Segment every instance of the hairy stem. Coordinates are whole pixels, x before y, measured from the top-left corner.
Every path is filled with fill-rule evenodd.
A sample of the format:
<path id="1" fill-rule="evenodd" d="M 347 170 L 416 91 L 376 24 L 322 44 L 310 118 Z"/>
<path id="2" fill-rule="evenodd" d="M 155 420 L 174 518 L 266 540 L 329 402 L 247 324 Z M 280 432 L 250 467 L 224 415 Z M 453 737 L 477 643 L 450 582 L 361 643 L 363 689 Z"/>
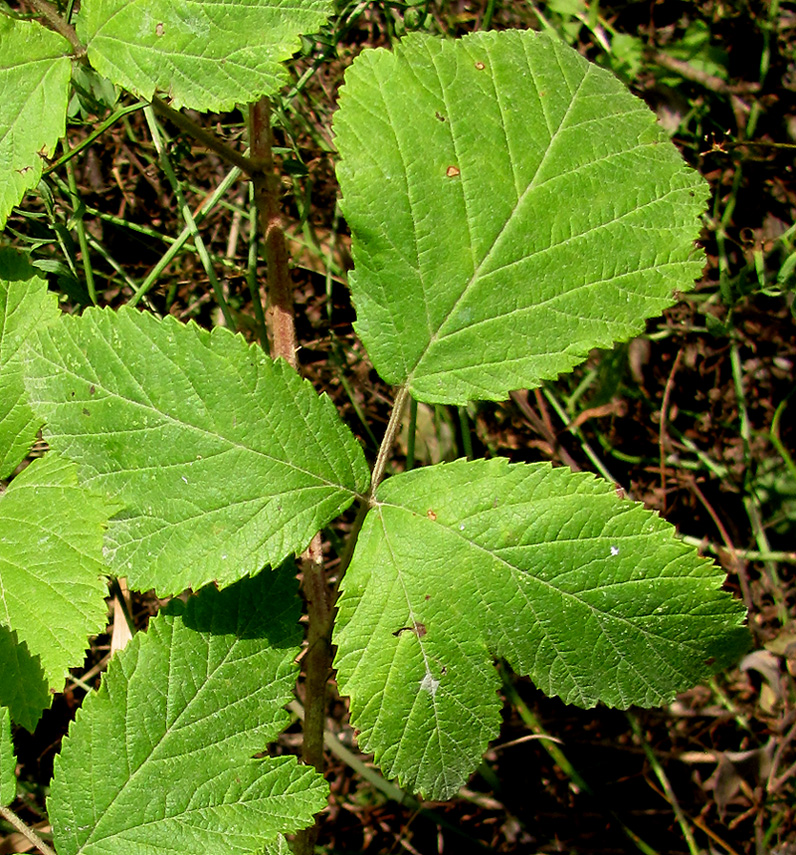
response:
<path id="1" fill-rule="evenodd" d="M 47 845 L 38 835 L 35 831 L 28 826 L 8 807 L 0 807 L 0 815 L 37 848 L 44 855 L 55 855 L 54 850 Z"/>
<path id="2" fill-rule="evenodd" d="M 289 259 L 279 203 L 279 178 L 274 168 L 270 116 L 271 106 L 269 98 L 263 98 L 249 106 L 250 157 L 261 167 L 252 172 L 255 202 L 259 215 L 263 238 L 264 252 L 267 266 L 268 306 L 266 317 L 274 357 L 281 356 L 293 367 L 297 366 L 294 314 L 293 289 L 289 268 Z"/>
<path id="3" fill-rule="evenodd" d="M 86 56 L 86 48 L 80 41 L 73 26 L 66 21 L 59 13 L 56 7 L 47 0 L 28 0 L 29 4 L 37 13 L 43 17 L 51 28 L 69 41 L 73 48 L 76 56 L 81 59 Z"/>
<path id="4" fill-rule="evenodd" d="M 394 443 L 400 429 L 404 410 L 409 396 L 409 389 L 403 386 L 398 389 L 390 417 L 377 457 L 373 470 L 370 491 L 370 496 L 372 497 L 384 475 L 386 465 L 391 455 Z"/>

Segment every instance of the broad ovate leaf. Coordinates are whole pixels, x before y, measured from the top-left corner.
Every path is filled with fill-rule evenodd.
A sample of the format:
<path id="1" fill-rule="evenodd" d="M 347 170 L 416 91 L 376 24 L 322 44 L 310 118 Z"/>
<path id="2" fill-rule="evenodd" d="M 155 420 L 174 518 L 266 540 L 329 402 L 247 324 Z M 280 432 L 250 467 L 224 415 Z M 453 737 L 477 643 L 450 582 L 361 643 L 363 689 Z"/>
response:
<path id="1" fill-rule="evenodd" d="M 708 187 L 701 177 L 686 166 L 648 108 L 607 71 L 594 66 L 566 45 L 538 32 L 478 32 L 455 42 L 411 35 L 392 53 L 383 50 L 363 52 L 348 70 L 333 128 L 341 157 L 337 172 L 343 193 L 342 207 L 352 233 L 355 268 L 350 279 L 358 319 L 355 325 L 379 374 L 390 383 L 407 386 L 417 400 L 462 404 L 472 399 L 504 399 L 511 389 L 533 387 L 574 367 L 595 345 L 604 347 L 642 331 L 644 320 L 672 303 L 675 290 L 689 290 L 702 268 L 701 254 L 693 248 Z"/>
<path id="2" fill-rule="evenodd" d="M 15 774 L 16 760 L 11 735 L 11 722 L 9 710 L 0 706 L 0 807 L 4 807 L 10 804 L 16 797 L 16 778 Z"/>
<path id="3" fill-rule="evenodd" d="M 28 404 L 23 379 L 21 357 L 21 347 L 33 330 L 54 321 L 58 316 L 57 296 L 48 292 L 46 281 L 37 275 L 34 269 L 23 256 L 9 249 L 0 249 L 0 478 L 7 478 L 27 455 L 41 425 Z"/>
<path id="4" fill-rule="evenodd" d="M 335 635 L 339 688 L 351 698 L 351 718 L 363 750 L 374 752 L 378 763 L 406 786 L 436 800 L 448 798 L 465 782 L 500 725 L 498 684 L 492 658 L 501 656 L 548 694 L 587 708 L 599 702 L 619 707 L 660 705 L 740 654 L 747 641 L 742 606 L 720 590 L 724 573 L 674 537 L 673 527 L 640 505 L 618 498 L 612 486 L 587 474 L 541 464 L 511 464 L 501 459 L 434 466 L 390 478 L 378 487 L 375 506 L 368 513 L 350 566 L 344 578 Z"/>
<path id="5" fill-rule="evenodd" d="M 89 59 L 94 67 L 113 82 L 149 99 L 158 91 L 165 92 L 175 107 L 183 106 L 204 111 L 223 111 L 274 93 L 287 82 L 287 74 L 281 64 L 299 49 L 301 33 L 315 32 L 335 10 L 332 0 L 128 0 L 84 0 L 78 22 L 78 33 L 87 45 Z"/>
<path id="6" fill-rule="evenodd" d="M 32 656 L 26 644 L 19 641 L 15 632 L 6 626 L 0 625 L 0 702 L 0 706 L 7 707 L 14 723 L 26 728 L 29 732 L 33 732 L 44 710 L 49 708 L 53 698 L 38 656 Z M 72 664 L 79 665 L 77 660 Z"/>
<path id="7" fill-rule="evenodd" d="M 0 623 L 16 631 L 19 641 L 24 642 L 32 655 L 39 657 L 43 673 L 51 689 L 61 690 L 68 669 L 82 664 L 89 636 L 103 631 L 106 623 L 105 597 L 108 592 L 102 574 L 106 571 L 102 556 L 103 534 L 108 516 L 117 508 L 78 484 L 76 466 L 52 453 L 33 462 L 15 478 L 0 499 Z"/>
<path id="8" fill-rule="evenodd" d="M 0 173 L 3 177 L 0 187 L 0 229 L 4 226 L 11 208 L 20 202 L 27 190 L 37 185 L 42 175 L 42 156 L 52 152 L 60 138 L 64 135 L 71 65 L 70 57 L 71 47 L 66 39 L 34 22 L 20 21 L 5 15 L 0 15 L 0 90 L 3 94 L 0 115 Z"/>
<path id="9" fill-rule="evenodd" d="M 176 600 L 112 659 L 99 691 L 86 699 L 56 761 L 48 808 L 59 855 L 160 855 L 164 852 L 240 855 L 262 851 L 264 842 L 311 824 L 314 813 L 323 808 L 329 787 L 312 768 L 298 765 L 295 757 L 256 757 L 290 721 L 283 706 L 290 700 L 296 677 L 295 659 L 301 638 L 294 571 L 290 566 L 242 581 L 220 592 L 211 585 L 184 605 Z"/>
<path id="10" fill-rule="evenodd" d="M 226 585 L 304 549 L 316 532 L 343 511 L 368 484 L 369 474 L 362 450 L 326 395 L 320 395 L 281 359 L 274 362 L 258 347 L 220 327 L 212 332 L 123 307 L 119 312 L 91 309 L 41 331 L 26 371 L 31 402 L 46 422 L 45 435 L 51 445 L 78 463 L 83 481 L 125 506 L 110 522 L 105 552 L 115 574 L 127 576 L 131 587 L 175 594 L 187 587 L 197 588 L 214 579 Z"/>

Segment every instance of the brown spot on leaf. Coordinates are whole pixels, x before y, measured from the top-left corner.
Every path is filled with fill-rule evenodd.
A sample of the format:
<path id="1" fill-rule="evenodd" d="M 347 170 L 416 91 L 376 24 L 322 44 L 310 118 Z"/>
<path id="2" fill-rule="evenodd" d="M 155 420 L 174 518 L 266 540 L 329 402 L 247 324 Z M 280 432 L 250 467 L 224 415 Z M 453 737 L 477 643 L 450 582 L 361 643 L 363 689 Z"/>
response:
<path id="1" fill-rule="evenodd" d="M 481 61 L 476 61 L 475 64 L 475 68 L 478 70 L 484 70 L 486 66 L 484 65 L 486 64 Z"/>
<path id="2" fill-rule="evenodd" d="M 92 384 L 89 389 L 89 393 L 90 395 L 94 395 L 96 393 L 96 389 L 94 385 Z"/>
<path id="3" fill-rule="evenodd" d="M 436 112 L 435 113 L 435 117 L 441 122 L 445 122 L 446 120 L 445 116 L 444 116 L 438 111 Z"/>
<path id="4" fill-rule="evenodd" d="M 162 22 L 160 22 L 156 25 L 155 32 L 156 30 L 156 35 L 159 37 L 163 36 L 164 32 L 164 26 Z"/>
<path id="5" fill-rule="evenodd" d="M 90 416 L 90 412 L 87 408 L 83 407 L 82 410 L 83 415 L 88 416 Z"/>
<path id="6" fill-rule="evenodd" d="M 460 175 L 460 169 L 454 165 L 449 165 L 446 170 L 446 175 L 450 178 L 456 177 Z"/>
<path id="7" fill-rule="evenodd" d="M 412 626 L 405 626 L 400 628 L 392 633 L 396 637 L 400 636 L 404 632 L 412 632 L 420 638 L 424 637 L 427 633 L 425 625 L 420 622 L 414 622 Z"/>
<path id="8" fill-rule="evenodd" d="M 435 521 L 436 521 L 437 517 L 435 512 L 431 509 L 430 508 L 427 512 L 427 516 L 430 520 Z"/>

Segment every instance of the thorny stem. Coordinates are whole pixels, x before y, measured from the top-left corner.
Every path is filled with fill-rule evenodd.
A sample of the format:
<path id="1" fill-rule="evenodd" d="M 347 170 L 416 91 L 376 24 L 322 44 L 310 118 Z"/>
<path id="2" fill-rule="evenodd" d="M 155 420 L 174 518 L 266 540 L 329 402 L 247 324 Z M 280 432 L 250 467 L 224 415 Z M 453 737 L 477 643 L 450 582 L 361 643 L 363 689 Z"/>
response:
<path id="1" fill-rule="evenodd" d="M 255 202 L 260 219 L 267 270 L 267 279 L 269 303 L 266 316 L 274 356 L 282 356 L 292 367 L 297 368 L 293 291 L 288 262 L 289 258 L 279 204 L 279 178 L 274 168 L 270 117 L 271 105 L 269 98 L 263 98 L 249 106 L 250 157 L 261 167 L 252 173 Z"/>

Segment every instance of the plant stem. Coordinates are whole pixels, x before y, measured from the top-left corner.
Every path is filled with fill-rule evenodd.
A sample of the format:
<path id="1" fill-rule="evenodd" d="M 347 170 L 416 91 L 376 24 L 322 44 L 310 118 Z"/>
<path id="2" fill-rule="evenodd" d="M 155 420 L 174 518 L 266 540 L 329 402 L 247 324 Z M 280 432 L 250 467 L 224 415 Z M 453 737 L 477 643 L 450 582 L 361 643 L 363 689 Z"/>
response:
<path id="1" fill-rule="evenodd" d="M 402 386 L 398 390 L 390 417 L 377 457 L 373 470 L 370 491 L 370 496 L 372 497 L 384 475 L 385 468 L 391 454 L 393 445 L 400 429 L 403 413 L 409 394 L 408 388 Z"/>
<path id="2" fill-rule="evenodd" d="M 298 366 L 293 301 L 293 286 L 290 275 L 289 258 L 279 204 L 279 178 L 274 168 L 269 99 L 263 98 L 249 106 L 249 136 L 251 160 L 259 166 L 251 172 L 254 201 L 260 220 L 267 271 L 268 301 L 267 319 L 272 357 L 285 359 L 295 370 Z M 324 734 L 326 718 L 326 694 L 332 659 L 331 636 L 333 613 L 333 599 L 324 570 L 321 533 L 317 533 L 300 560 L 303 592 L 306 603 L 308 620 L 307 645 L 303 660 L 305 717 L 303 725 L 302 760 L 322 774 L 324 767 Z M 314 825 L 301 831 L 296 835 L 293 848 L 296 855 L 312 855 L 319 832 L 317 820 Z"/>
<path id="3" fill-rule="evenodd" d="M 13 826 L 20 833 L 45 855 L 56 855 L 53 849 L 49 847 L 46 843 L 9 808 L 0 806 L 0 815 Z"/>
<path id="4" fill-rule="evenodd" d="M 159 114 L 166 118 L 182 131 L 245 173 L 250 174 L 256 170 L 258 165 L 249 158 L 237 151 L 211 132 L 206 130 L 183 113 L 175 110 L 169 106 L 159 98 L 155 96 L 152 100 L 151 105 Z"/>
<path id="5" fill-rule="evenodd" d="M 279 178 L 274 169 L 270 115 L 271 107 L 269 98 L 263 98 L 249 106 L 249 124 L 250 152 L 253 160 L 261 167 L 252 172 L 255 202 L 260 218 L 266 262 L 269 305 L 266 314 L 274 357 L 282 356 L 293 368 L 297 366 L 295 327 L 294 322 L 293 287 L 289 270 L 289 259 L 279 205 Z"/>
<path id="6" fill-rule="evenodd" d="M 326 687 L 331 666 L 331 645 L 332 605 L 330 592 L 324 572 L 321 535 L 317 533 L 301 559 L 304 595 L 307 603 L 309 621 L 308 625 L 307 648 L 304 658 L 305 676 L 305 713 L 302 754 L 305 763 L 312 766 L 319 772 L 323 772 L 323 737 L 326 714 L 325 703 Z"/>
<path id="7" fill-rule="evenodd" d="M 44 18 L 52 29 L 68 40 L 73 47 L 76 56 L 82 59 L 86 54 L 86 48 L 80 41 L 73 26 L 63 19 L 55 6 L 45 0 L 28 0 L 33 9 Z"/>

